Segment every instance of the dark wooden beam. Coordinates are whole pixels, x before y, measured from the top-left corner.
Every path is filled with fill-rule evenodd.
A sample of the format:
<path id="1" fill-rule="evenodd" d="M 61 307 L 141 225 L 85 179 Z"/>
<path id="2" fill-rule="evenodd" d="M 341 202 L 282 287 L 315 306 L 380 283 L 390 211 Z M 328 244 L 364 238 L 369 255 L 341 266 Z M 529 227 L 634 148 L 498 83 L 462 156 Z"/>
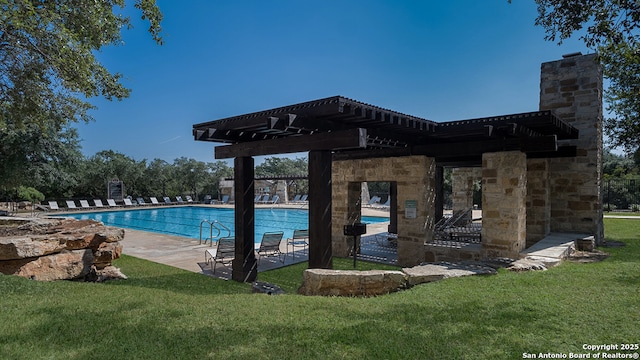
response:
<path id="1" fill-rule="evenodd" d="M 332 269 L 332 236 L 331 232 L 332 228 L 331 210 L 332 202 L 332 191 L 331 170 L 332 156 L 330 151 L 323 151 L 315 150 L 309 152 L 309 188 L 313 190 L 309 192 L 309 268 L 317 268 Z"/>
<path id="2" fill-rule="evenodd" d="M 389 193 L 390 199 L 390 222 L 388 228 L 388 233 L 398 234 L 398 212 L 397 191 L 398 187 L 396 181 L 391 181 L 389 187 L 390 195 Z"/>
<path id="3" fill-rule="evenodd" d="M 284 138 L 247 142 L 224 146 L 219 146 L 215 148 L 215 159 L 223 159 L 237 157 L 281 154 L 319 150 L 335 150 L 355 148 L 365 148 L 367 135 L 365 129 L 357 128 L 348 130 L 308 135 L 292 136 Z"/>
<path id="4" fill-rule="evenodd" d="M 251 282 L 255 280 L 257 276 L 257 265 L 254 248 L 255 236 L 254 203 L 254 160 L 250 157 L 239 157 L 234 160 L 235 204 L 235 257 L 232 263 L 232 279 L 241 282 Z"/>
<path id="5" fill-rule="evenodd" d="M 434 177 L 435 177 L 435 198 L 434 202 L 435 214 L 435 223 L 442 219 L 444 215 L 444 168 L 441 166 L 436 166 Z"/>

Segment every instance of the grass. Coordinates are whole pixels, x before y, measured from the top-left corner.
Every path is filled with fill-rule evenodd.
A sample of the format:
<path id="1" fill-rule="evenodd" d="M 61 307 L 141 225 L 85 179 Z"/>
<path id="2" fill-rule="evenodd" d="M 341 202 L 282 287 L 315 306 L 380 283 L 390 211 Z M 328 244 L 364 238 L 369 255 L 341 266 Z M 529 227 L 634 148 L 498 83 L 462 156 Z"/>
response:
<path id="1" fill-rule="evenodd" d="M 637 325 L 640 321 L 640 220 L 604 219 L 607 239 L 626 242 L 626 247 L 604 249 L 612 255 L 603 262 L 586 264 L 568 262 L 545 272 L 515 273 L 500 271 L 498 275 L 452 279 L 418 286 L 398 293 L 372 298 L 307 297 L 294 294 L 306 265 L 291 266 L 259 274 L 260 280 L 276 283 L 288 291 L 288 295 L 274 296 L 251 294 L 250 285 L 220 280 L 123 255 L 116 263 L 130 279 L 102 284 L 67 282 L 37 282 L 10 276 L 0 276 L 0 354 L 7 359 L 176 359 L 267 359 L 506 359 L 523 358 L 523 353 L 553 352 L 558 353 L 583 352 L 582 344 L 640 343 Z M 350 259 L 334 259 L 335 268 L 352 268 Z M 360 269 L 380 266 L 358 261 Z"/>

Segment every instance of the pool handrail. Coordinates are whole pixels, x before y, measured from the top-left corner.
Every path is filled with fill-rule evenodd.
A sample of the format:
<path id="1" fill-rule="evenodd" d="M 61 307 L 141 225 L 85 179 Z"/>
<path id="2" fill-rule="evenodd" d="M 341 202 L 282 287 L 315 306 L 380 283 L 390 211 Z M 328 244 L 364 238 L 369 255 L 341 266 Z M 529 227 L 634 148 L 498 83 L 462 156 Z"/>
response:
<path id="1" fill-rule="evenodd" d="M 207 241 L 210 241 L 210 246 L 213 246 L 214 239 L 218 239 L 222 237 L 231 237 L 231 229 L 223 224 L 216 220 L 211 221 L 207 220 L 202 220 L 200 224 L 200 239 L 199 244 L 206 244 Z M 209 224 L 209 236 L 203 240 L 203 228 L 204 224 Z M 220 236 L 223 230 L 227 232 L 227 236 Z M 214 227 L 218 233 L 213 237 L 213 231 Z"/>

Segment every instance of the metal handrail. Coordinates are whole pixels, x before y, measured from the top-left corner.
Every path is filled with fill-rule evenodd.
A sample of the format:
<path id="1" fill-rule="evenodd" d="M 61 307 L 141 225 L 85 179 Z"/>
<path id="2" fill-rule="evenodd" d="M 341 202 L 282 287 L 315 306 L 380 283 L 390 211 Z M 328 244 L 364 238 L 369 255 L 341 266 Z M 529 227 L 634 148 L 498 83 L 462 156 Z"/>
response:
<path id="1" fill-rule="evenodd" d="M 214 245 L 213 244 L 214 240 L 225 236 L 220 236 L 222 231 L 226 231 L 227 233 L 226 237 L 229 237 L 231 234 L 231 229 L 223 224 L 216 220 L 211 221 L 207 220 L 202 220 L 200 224 L 200 239 L 199 244 L 206 244 L 207 241 L 210 241 L 210 246 Z M 209 224 L 209 237 L 203 239 L 203 228 L 204 224 Z M 213 231 L 214 227 L 217 232 L 215 236 L 213 236 Z"/>

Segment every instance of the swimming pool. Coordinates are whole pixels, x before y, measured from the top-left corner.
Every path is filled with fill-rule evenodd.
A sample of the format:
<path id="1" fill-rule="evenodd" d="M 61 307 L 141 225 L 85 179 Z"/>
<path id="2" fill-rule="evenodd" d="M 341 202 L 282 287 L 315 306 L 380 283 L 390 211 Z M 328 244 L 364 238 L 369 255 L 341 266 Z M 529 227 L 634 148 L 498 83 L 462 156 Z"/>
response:
<path id="1" fill-rule="evenodd" d="M 184 207 L 170 207 L 147 209 L 136 209 L 113 211 L 65 214 L 59 216 L 72 217 L 78 219 L 91 219 L 103 222 L 105 225 L 166 234 L 198 239 L 200 238 L 200 225 L 203 220 L 216 221 L 230 228 L 232 237 L 234 233 L 234 209 L 188 206 Z M 277 231 L 284 231 L 284 238 L 291 237 L 295 229 L 308 229 L 308 211 L 300 209 L 279 209 L 255 209 L 255 242 L 260 243 L 264 232 Z M 362 222 L 369 223 L 375 223 L 389 221 L 388 218 L 362 216 Z M 209 237 L 209 226 L 205 224 L 203 231 L 203 237 Z M 217 232 L 214 228 L 214 236 Z M 226 236 L 225 232 L 222 236 Z"/>

